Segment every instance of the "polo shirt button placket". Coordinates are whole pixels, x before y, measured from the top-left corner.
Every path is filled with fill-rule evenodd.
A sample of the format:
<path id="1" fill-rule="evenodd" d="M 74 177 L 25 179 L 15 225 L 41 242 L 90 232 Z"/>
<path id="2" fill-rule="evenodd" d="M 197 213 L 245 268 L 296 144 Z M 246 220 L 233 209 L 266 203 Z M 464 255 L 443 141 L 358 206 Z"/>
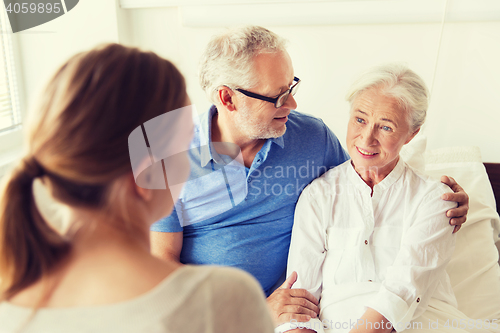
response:
<path id="1" fill-rule="evenodd" d="M 244 201 L 247 201 L 248 199 L 249 193 L 248 189 L 248 185 L 246 186 L 247 188 L 247 194 L 244 199 Z M 247 180 L 247 184 L 250 184 L 252 180 L 252 177 L 248 177 Z"/>

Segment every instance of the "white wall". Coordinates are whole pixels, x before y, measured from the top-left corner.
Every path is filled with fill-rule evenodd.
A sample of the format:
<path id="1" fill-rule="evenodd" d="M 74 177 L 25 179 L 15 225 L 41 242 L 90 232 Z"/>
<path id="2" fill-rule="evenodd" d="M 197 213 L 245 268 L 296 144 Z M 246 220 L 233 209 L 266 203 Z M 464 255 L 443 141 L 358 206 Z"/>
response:
<path id="1" fill-rule="evenodd" d="M 346 133 L 347 109 L 344 94 L 349 84 L 360 71 L 382 62 L 401 61 L 408 63 L 431 86 L 433 79 L 440 29 L 440 23 L 385 24 L 268 26 L 269 28 L 289 40 L 289 51 L 294 62 L 295 72 L 303 81 L 297 97 L 300 111 L 310 113 L 323 118 L 344 144 Z M 86 0 L 80 2 L 74 9 L 58 19 L 16 35 L 19 40 L 26 100 L 29 106 L 33 102 L 42 85 L 61 63 L 71 55 L 102 42 L 119 42 L 152 50 L 173 61 L 185 75 L 191 99 L 201 113 L 210 105 L 198 85 L 196 72 L 200 54 L 212 35 L 223 29 L 222 27 L 188 27 L 183 24 L 180 8 L 172 7 L 137 9 L 118 9 L 117 1 Z M 500 21 L 445 23 L 441 49 L 426 130 L 429 149 L 461 145 L 475 145 L 480 146 L 484 162 L 500 162 L 499 133 L 500 111 Z"/>
<path id="2" fill-rule="evenodd" d="M 89 0 L 79 2 L 75 8 L 58 18 L 39 26 L 14 34 L 18 43 L 21 67 L 23 75 L 22 80 L 24 88 L 25 106 L 29 109 L 35 102 L 46 81 L 51 77 L 59 66 L 70 57 L 76 53 L 86 50 L 100 43 L 109 42 L 118 42 L 118 31 L 115 1 Z"/>
<path id="3" fill-rule="evenodd" d="M 404 61 L 425 79 L 428 85 L 432 84 L 441 25 L 437 23 L 406 24 L 323 25 L 319 26 L 269 26 L 269 28 L 289 40 L 289 51 L 294 62 L 295 74 L 303 80 L 297 99 L 299 111 L 310 113 L 323 118 L 344 144 L 345 139 L 348 108 L 343 96 L 356 74 L 373 65 L 391 61 Z M 488 22 L 445 23 L 443 32 L 442 43 L 426 130 L 429 149 L 461 145 L 475 145 L 480 146 L 484 162 L 500 162 L 499 132 L 500 115 L 500 25 L 500 21 Z M 133 9 L 122 10 L 128 31 L 120 30 L 120 38 L 125 43 L 153 50 L 174 62 L 187 77 L 189 95 L 200 111 L 204 111 L 209 105 L 197 82 L 196 71 L 200 54 L 211 36 L 224 28 L 220 27 L 202 27 L 196 28 L 183 26 L 180 11 L 175 7 L 163 8 Z"/>

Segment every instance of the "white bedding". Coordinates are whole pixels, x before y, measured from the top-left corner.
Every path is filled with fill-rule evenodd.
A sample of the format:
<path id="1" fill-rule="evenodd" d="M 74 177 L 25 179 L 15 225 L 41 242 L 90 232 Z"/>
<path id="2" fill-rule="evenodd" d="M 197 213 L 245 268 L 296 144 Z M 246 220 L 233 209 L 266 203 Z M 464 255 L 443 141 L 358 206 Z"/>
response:
<path id="1" fill-rule="evenodd" d="M 424 152 L 425 148 L 425 137 L 417 140 L 402 152 L 403 158 L 410 164 L 438 180 L 443 174 L 455 178 L 468 194 L 470 199 L 470 206 L 467 222 L 458 233 L 455 253 L 447 269 L 458 303 L 459 309 L 469 317 L 476 319 L 496 319 L 500 323 L 500 277 L 499 254 L 494 242 L 499 241 L 500 225 L 500 220 L 496 210 L 494 195 L 485 169 L 481 159 L 479 147 L 453 147 Z"/>

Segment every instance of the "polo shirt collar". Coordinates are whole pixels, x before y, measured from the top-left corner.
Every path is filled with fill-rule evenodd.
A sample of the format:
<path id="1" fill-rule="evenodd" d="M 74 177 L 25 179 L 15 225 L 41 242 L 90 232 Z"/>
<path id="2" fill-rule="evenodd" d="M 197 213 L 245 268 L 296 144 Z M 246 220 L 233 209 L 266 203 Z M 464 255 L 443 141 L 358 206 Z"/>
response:
<path id="1" fill-rule="evenodd" d="M 284 148 L 284 135 L 281 136 L 277 138 L 274 138 L 268 139 L 272 142 L 278 145 L 279 147 Z"/>
<path id="2" fill-rule="evenodd" d="M 213 159 L 217 164 L 223 162 L 218 154 L 212 152 L 211 141 L 211 136 L 212 120 L 217 111 L 216 105 L 212 105 L 206 114 L 205 113 L 200 122 L 200 158 L 201 166 L 204 167 Z M 272 142 L 278 145 L 279 147 L 284 148 L 284 140 L 283 136 L 279 136 L 281 137 L 268 139 Z"/>
<path id="3" fill-rule="evenodd" d="M 217 113 L 217 109 L 215 105 L 212 105 L 207 113 L 205 113 L 201 120 L 200 125 L 200 158 L 201 166 L 204 167 L 213 159 L 211 148 L 211 136 L 211 128 L 213 116 Z"/>

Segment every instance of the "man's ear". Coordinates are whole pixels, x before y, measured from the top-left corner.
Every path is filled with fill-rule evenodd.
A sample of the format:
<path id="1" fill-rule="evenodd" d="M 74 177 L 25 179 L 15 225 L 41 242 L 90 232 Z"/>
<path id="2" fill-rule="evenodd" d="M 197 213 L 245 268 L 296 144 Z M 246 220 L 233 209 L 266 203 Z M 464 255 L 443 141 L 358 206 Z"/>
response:
<path id="1" fill-rule="evenodd" d="M 405 143 L 406 144 L 407 144 L 419 133 L 420 129 L 419 127 L 417 130 L 415 130 L 407 140 Z"/>
<path id="2" fill-rule="evenodd" d="M 218 100 L 221 105 L 225 107 L 228 111 L 232 111 L 236 110 L 233 99 L 234 95 L 234 91 L 228 87 L 224 86 L 221 86 L 218 91 Z"/>

